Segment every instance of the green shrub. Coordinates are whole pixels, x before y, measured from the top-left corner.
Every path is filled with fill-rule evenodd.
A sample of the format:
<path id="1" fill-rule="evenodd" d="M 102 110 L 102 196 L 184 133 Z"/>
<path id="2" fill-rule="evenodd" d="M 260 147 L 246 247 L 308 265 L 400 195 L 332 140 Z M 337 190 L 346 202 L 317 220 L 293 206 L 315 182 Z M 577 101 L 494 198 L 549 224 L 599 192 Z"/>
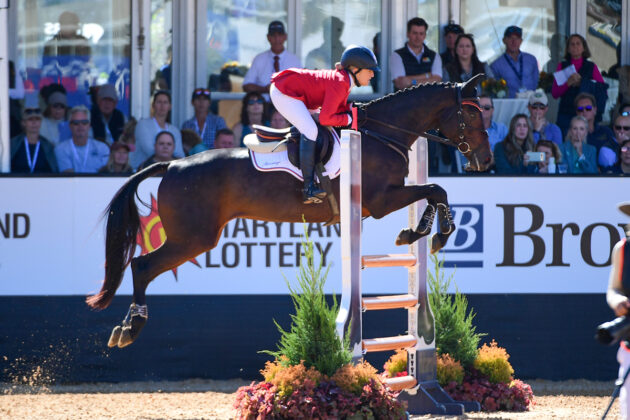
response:
<path id="1" fill-rule="evenodd" d="M 509 356 L 505 349 L 498 346 L 496 342 L 493 339 L 489 347 L 486 343 L 479 349 L 477 357 L 474 362 L 474 368 L 487 377 L 490 382 L 495 383 L 505 383 L 507 384 L 511 382 L 514 371 L 510 363 L 508 362 Z"/>
<path id="2" fill-rule="evenodd" d="M 436 349 L 438 354 L 448 354 L 465 368 L 472 365 L 477 356 L 477 351 L 480 340 L 485 334 L 477 333 L 476 328 L 472 323 L 475 315 L 472 309 L 468 310 L 468 303 L 466 297 L 455 288 L 455 295 L 448 294 L 448 290 L 453 278 L 453 273 L 448 279 L 444 280 L 443 263 L 434 255 L 430 256 L 433 266 L 433 272 L 428 271 L 429 300 L 435 320 L 436 340 Z"/>
<path id="3" fill-rule="evenodd" d="M 349 350 L 349 339 L 342 344 L 336 333 L 336 320 L 338 309 L 338 305 L 334 294 L 332 307 L 328 305 L 323 290 L 328 269 L 322 274 L 322 260 L 316 268 L 314 261 L 313 243 L 309 240 L 306 225 L 304 225 L 304 239 L 302 243 L 304 254 L 301 260 L 298 276 L 299 290 L 294 290 L 287 280 L 290 293 L 296 312 L 291 315 L 292 324 L 289 332 L 285 331 L 278 323 L 274 321 L 281 334 L 277 352 L 263 351 L 279 360 L 284 365 L 296 366 L 303 362 L 306 369 L 313 367 L 322 374 L 330 377 L 340 368 L 352 361 L 352 356 Z"/>

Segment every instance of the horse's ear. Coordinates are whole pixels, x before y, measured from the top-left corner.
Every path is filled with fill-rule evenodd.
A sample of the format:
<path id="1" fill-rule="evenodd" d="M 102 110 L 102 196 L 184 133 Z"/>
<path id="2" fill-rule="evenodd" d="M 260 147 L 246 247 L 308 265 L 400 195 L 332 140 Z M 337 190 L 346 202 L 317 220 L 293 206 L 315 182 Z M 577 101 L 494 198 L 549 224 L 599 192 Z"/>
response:
<path id="1" fill-rule="evenodd" d="M 477 84 L 486 79 L 486 75 L 483 73 L 479 73 L 467 81 L 462 88 L 462 97 L 476 97 L 477 95 L 476 88 Z"/>

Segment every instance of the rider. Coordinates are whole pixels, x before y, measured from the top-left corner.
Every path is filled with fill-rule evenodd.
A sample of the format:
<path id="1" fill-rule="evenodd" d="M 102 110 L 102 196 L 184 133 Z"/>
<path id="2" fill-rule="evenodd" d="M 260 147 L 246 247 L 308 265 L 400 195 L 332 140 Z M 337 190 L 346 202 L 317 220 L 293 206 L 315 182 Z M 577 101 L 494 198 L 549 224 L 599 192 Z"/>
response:
<path id="1" fill-rule="evenodd" d="M 376 70 L 380 71 L 374 53 L 366 47 L 351 45 L 343 53 L 334 70 L 313 70 L 292 68 L 272 75 L 270 89 L 270 98 L 276 109 L 292 124 L 300 131 L 300 168 L 304 177 L 303 200 L 305 204 L 321 203 L 326 194 L 314 181 L 315 152 L 318 129 L 309 110 L 321 109 L 319 115 L 319 121 L 322 125 L 333 126 L 347 126 L 352 124 L 352 107 L 347 101 L 352 86 L 368 86 Z"/>

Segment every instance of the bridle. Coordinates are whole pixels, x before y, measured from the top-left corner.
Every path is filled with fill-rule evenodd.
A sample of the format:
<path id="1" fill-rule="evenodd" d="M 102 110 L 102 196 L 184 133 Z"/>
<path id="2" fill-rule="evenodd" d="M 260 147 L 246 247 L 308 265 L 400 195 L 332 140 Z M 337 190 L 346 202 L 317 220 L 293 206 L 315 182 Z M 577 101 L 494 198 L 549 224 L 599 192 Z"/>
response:
<path id="1" fill-rule="evenodd" d="M 476 98 L 462 98 L 461 93 L 461 89 L 458 85 L 456 89 L 457 93 L 458 109 L 457 108 L 458 126 L 457 135 L 460 141 L 456 142 L 444 136 L 433 134 L 428 132 L 420 133 L 398 127 L 388 123 L 368 116 L 367 109 L 363 107 L 365 115 L 364 123 L 370 121 L 398 132 L 417 137 L 423 137 L 447 145 L 455 147 L 463 154 L 470 152 L 471 148 L 468 142 L 464 141 L 464 131 L 467 127 L 466 123 L 463 117 L 463 105 L 473 106 L 481 112 L 481 108 L 477 102 Z M 408 151 L 411 150 L 410 146 L 400 141 L 365 128 L 360 126 L 358 130 L 366 135 L 374 138 L 391 148 L 404 158 L 406 163 L 408 163 L 408 157 L 401 149 Z M 468 127 L 470 129 L 484 131 L 483 129 L 477 129 L 473 127 Z"/>

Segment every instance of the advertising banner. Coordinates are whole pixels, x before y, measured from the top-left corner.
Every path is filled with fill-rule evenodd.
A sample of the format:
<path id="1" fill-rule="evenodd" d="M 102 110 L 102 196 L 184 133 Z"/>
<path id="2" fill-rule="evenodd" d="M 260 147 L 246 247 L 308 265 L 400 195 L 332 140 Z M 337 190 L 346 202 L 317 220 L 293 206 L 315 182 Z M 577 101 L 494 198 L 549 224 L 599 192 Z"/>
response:
<path id="1" fill-rule="evenodd" d="M 623 178 L 524 178 L 461 177 L 431 179 L 447 190 L 457 229 L 438 258 L 444 259 L 446 277 L 454 273 L 454 284 L 464 293 L 604 293 L 608 280 L 610 249 L 623 235 L 623 226 L 630 221 L 616 209 L 616 203 L 630 199 L 624 195 L 629 181 Z M 104 229 L 103 211 L 125 178 L 78 178 L 1 178 L 0 184 L 0 295 L 86 295 L 99 289 L 104 270 Z M 159 275 L 149 286 L 147 294 L 287 294 L 287 282 L 294 283 L 300 259 L 302 235 L 305 228 L 314 244 L 315 255 L 329 268 L 326 292 L 341 292 L 340 226 L 325 227 L 321 224 L 296 224 L 237 219 L 227 225 L 216 248 L 193 258 L 176 269 Z M 405 253 L 407 248 L 393 245 L 398 232 L 407 225 L 407 210 L 403 209 L 380 220 L 369 218 L 363 221 L 362 254 Z M 150 207 L 139 205 L 143 227 L 135 255 L 157 248 L 166 236 L 158 215 L 157 189 L 161 178 L 150 178 L 140 185 L 137 196 Z M 403 293 L 407 287 L 407 273 L 405 268 L 379 268 L 363 270 L 363 293 Z M 118 294 L 130 294 L 132 290 L 131 273 L 128 268 Z"/>

